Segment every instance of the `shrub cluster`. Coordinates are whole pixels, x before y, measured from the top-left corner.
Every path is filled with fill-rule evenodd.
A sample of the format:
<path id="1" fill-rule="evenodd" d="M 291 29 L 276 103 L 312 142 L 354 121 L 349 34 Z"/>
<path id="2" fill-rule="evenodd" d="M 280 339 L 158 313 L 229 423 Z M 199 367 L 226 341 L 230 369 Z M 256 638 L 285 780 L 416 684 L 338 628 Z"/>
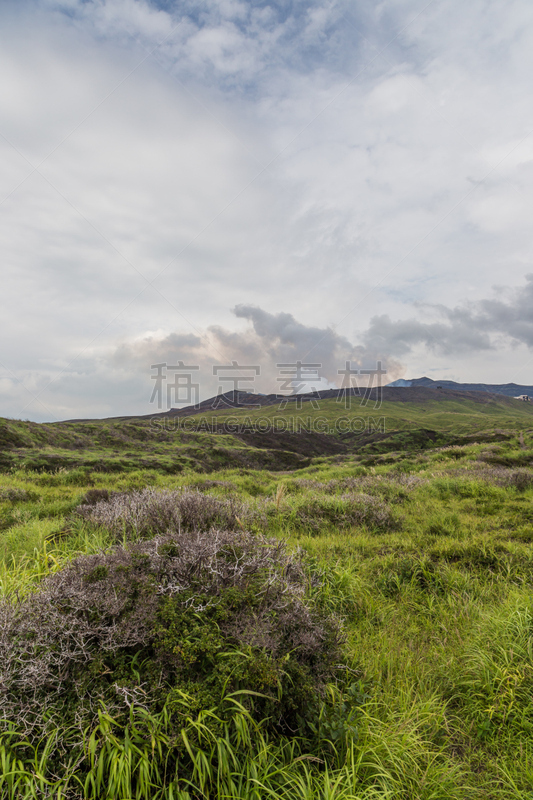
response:
<path id="1" fill-rule="evenodd" d="M 259 511 L 236 499 L 222 499 L 185 489 L 181 490 L 156 490 L 151 487 L 143 490 L 124 493 L 109 493 L 105 490 L 90 490 L 86 495 L 82 504 L 77 508 L 77 512 L 88 521 L 105 527 L 121 538 L 125 535 L 129 538 L 142 538 L 171 532 L 192 531 L 207 531 L 214 527 L 225 529 L 246 528 L 253 527 L 264 521 Z"/>
<path id="2" fill-rule="evenodd" d="M 501 473 L 496 481 L 500 486 L 515 488 L 517 491 L 522 492 L 533 487 L 533 471 L 529 468 L 524 468 L 520 469 L 515 469 L 501 470 Z"/>
<path id="3" fill-rule="evenodd" d="M 177 715 L 183 714 L 183 693 L 195 700 L 188 713 L 223 706 L 226 694 L 237 692 L 240 701 L 258 718 L 267 718 L 273 730 L 291 734 L 305 730 L 306 721 L 316 717 L 321 690 L 334 673 L 342 642 L 338 623 L 305 601 L 306 574 L 298 558 L 289 554 L 283 543 L 239 531 L 182 531 L 156 535 L 151 540 L 116 547 L 108 553 L 81 557 L 44 580 L 36 592 L 24 599 L 10 598 L 0 601 L 0 727 L 14 724 L 29 735 L 40 736 L 56 726 L 76 725 L 82 730 L 95 723 L 100 701 L 119 718 L 133 703 L 153 712 L 175 705 Z M 167 525 L 167 509 L 163 498 L 161 514 L 154 523 Z"/>
<path id="4" fill-rule="evenodd" d="M 0 502 L 8 502 L 15 503 L 33 501 L 39 498 L 39 494 L 20 488 L 12 487 L 0 490 Z"/>
<path id="5" fill-rule="evenodd" d="M 512 468 L 501 466 L 493 466 L 479 465 L 469 470 L 467 476 L 463 470 L 449 471 L 449 475 L 460 479 L 463 484 L 468 484 L 477 485 L 476 493 L 480 494 L 484 491 L 490 494 L 492 486 L 496 486 L 506 488 L 514 488 L 519 492 L 523 492 L 533 487 L 533 470 L 529 467 Z M 470 493 L 472 494 L 471 490 L 467 489 Z M 483 490 L 483 484 L 486 488 Z"/>
<path id="6" fill-rule="evenodd" d="M 350 492 L 363 492 L 367 494 L 374 494 L 386 498 L 397 495 L 405 497 L 411 491 L 421 485 L 426 484 L 427 480 L 415 475 L 399 473 L 390 473 L 386 475 L 361 475 L 351 476 L 339 479 L 332 479 L 324 483 L 315 480 L 299 478 L 294 480 L 295 485 L 302 488 L 329 494 L 334 494 Z"/>
<path id="7" fill-rule="evenodd" d="M 509 451 L 505 448 L 497 446 L 493 446 L 487 450 L 481 452 L 477 457 L 477 461 L 493 465 L 499 465 L 511 468 L 516 468 L 530 466 L 533 461 L 533 451 L 528 449 L 517 452 Z"/>

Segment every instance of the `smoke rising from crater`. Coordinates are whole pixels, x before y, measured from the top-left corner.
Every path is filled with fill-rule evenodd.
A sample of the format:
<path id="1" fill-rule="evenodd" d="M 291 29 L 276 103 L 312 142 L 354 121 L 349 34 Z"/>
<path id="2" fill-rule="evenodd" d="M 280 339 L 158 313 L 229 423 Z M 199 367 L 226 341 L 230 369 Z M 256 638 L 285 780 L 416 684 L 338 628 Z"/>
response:
<path id="1" fill-rule="evenodd" d="M 291 314 L 286 312 L 270 313 L 256 306 L 240 304 L 233 309 L 235 316 L 251 323 L 246 331 L 236 331 L 213 325 L 199 335 L 184 335 L 173 333 L 162 337 L 148 336 L 133 343 L 125 344 L 116 351 L 113 359 L 120 364 L 152 365 L 160 363 L 175 364 L 179 361 L 201 368 L 197 374 L 201 380 L 203 397 L 215 394 L 220 386 L 217 376 L 213 375 L 213 367 L 237 362 L 241 369 L 242 382 L 239 389 L 269 393 L 278 391 L 283 383 L 279 364 L 318 364 L 317 373 L 320 380 L 311 379 L 300 390 L 323 389 L 342 385 L 343 376 L 339 374 L 349 361 L 352 369 L 375 369 L 377 360 L 381 359 L 383 368 L 387 370 L 387 380 L 394 380 L 402 370 L 401 365 L 373 346 L 367 348 L 355 345 L 331 327 L 323 328 L 302 324 Z M 258 366 L 261 374 L 248 382 L 243 378 L 252 376 L 245 366 Z M 366 384 L 366 377 L 361 383 Z"/>

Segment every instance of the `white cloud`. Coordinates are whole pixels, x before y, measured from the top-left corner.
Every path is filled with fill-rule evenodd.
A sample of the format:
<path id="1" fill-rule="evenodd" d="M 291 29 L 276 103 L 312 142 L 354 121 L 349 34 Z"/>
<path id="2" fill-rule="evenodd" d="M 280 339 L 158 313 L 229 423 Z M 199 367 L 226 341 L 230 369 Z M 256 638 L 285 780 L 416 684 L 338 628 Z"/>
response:
<path id="1" fill-rule="evenodd" d="M 280 5 L 233 2 L 149 2 L 145 0 L 25 0 L 3 4 L 0 49 L 0 192 L 2 264 L 1 374 L 22 379 L 51 411 L 26 403 L 32 396 L 16 382 L 0 387 L 0 414 L 35 416 L 122 413 L 125 403 L 116 366 L 110 368 L 110 353 L 154 330 L 195 336 L 212 326 L 242 334 L 247 322 L 235 320 L 229 310 L 239 303 L 259 306 L 272 314 L 288 311 L 308 329 L 335 328 L 340 336 L 357 346 L 374 316 L 424 324 L 423 311 L 413 312 L 413 303 L 441 303 L 451 308 L 488 296 L 492 284 L 520 286 L 531 267 L 532 232 L 527 212 L 533 201 L 533 117 L 529 85 L 533 56 L 533 10 L 528 0 L 514 0 L 504 6 L 480 0 L 467 4 L 452 0 L 426 5 L 415 0 L 351 3 L 327 0 Z M 456 377 L 508 381 L 524 360 L 519 346 L 514 351 L 498 351 L 455 360 Z M 408 374 L 446 365 L 418 343 L 405 356 Z M 144 377 L 132 369 L 128 377 L 129 409 L 144 411 Z"/>

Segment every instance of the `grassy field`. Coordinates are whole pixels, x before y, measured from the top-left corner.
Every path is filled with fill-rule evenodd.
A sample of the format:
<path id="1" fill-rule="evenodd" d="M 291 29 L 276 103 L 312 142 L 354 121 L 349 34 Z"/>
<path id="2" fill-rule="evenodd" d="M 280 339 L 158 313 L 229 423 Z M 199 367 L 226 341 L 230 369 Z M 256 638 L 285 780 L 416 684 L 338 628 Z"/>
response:
<path id="1" fill-rule="evenodd" d="M 529 405 L 444 403 L 416 408 L 402 402 L 381 406 L 390 438 L 331 437 L 347 447 L 331 454 L 309 454 L 320 438 L 289 449 L 258 446 L 237 435 L 165 429 L 144 421 L 40 425 L 9 421 L 0 423 L 2 470 L 0 478 L 0 798 L 229 798 L 459 800 L 533 797 L 533 426 Z M 344 411 L 332 401 L 318 413 L 333 423 Z M 270 407 L 255 413 L 259 418 L 280 413 Z M 357 409 L 355 414 L 376 417 L 375 409 Z"/>

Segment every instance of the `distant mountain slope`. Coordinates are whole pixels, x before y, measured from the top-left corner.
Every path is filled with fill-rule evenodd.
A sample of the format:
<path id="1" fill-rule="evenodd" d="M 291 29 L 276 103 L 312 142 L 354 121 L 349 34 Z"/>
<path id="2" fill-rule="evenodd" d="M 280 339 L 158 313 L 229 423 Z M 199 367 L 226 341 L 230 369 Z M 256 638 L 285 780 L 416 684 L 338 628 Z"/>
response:
<path id="1" fill-rule="evenodd" d="M 380 389 L 360 390 L 331 389 L 309 393 L 294 395 L 266 394 L 262 395 L 245 392 L 230 392 L 207 399 L 196 406 L 190 406 L 179 409 L 174 408 L 160 414 L 146 415 L 146 418 L 157 416 L 190 416 L 215 411 L 222 413 L 237 409 L 247 409 L 251 411 L 270 406 L 279 406 L 284 403 L 287 410 L 293 409 L 301 403 L 332 400 L 344 401 L 346 394 L 350 394 L 357 404 L 366 397 L 370 406 L 380 401 L 407 403 L 425 403 L 433 401 L 470 401 L 476 403 L 486 403 L 495 394 L 500 400 L 502 393 L 492 393 L 487 389 L 484 396 L 477 391 L 472 392 L 465 388 L 447 387 L 439 388 L 441 383 L 426 387 L 413 382 L 413 387 L 396 387 L 388 385 Z M 529 393 L 518 390 L 516 394 Z M 519 390 L 527 387 L 515 387 Z M 530 392 L 533 396 L 533 386 Z M 515 397 L 511 394 L 506 397 Z"/>
<path id="2" fill-rule="evenodd" d="M 421 387 L 437 389 L 439 387 L 443 389 L 450 389 L 458 391 L 466 391 L 470 392 L 475 391 L 504 395 L 510 397 L 516 397 L 523 394 L 533 397 L 533 386 L 529 385 L 519 385 L 514 383 L 500 384 L 462 383 L 446 380 L 435 381 L 427 377 L 408 379 L 410 380 L 400 379 L 387 385 L 387 389 L 391 387 L 396 388 L 412 388 Z"/>
<path id="3" fill-rule="evenodd" d="M 533 403 L 527 403 L 494 393 L 414 386 L 405 388 L 384 387 L 382 402 L 374 389 L 368 403 L 356 399 L 348 408 L 341 390 L 330 390 L 316 394 L 286 398 L 274 394 L 267 396 L 242 393 L 211 398 L 198 406 L 144 417 L 40 424 L 0 418 L 0 472 L 18 468 L 49 472 L 59 469 L 114 472 L 155 469 L 167 475 L 189 470 L 201 472 L 224 468 L 287 471 L 309 466 L 314 458 L 380 458 L 383 453 L 405 451 L 413 452 L 443 446 L 504 441 L 533 430 Z M 525 448 L 520 466 L 531 465 L 531 452 Z M 85 485 L 84 473 L 76 473 L 71 479 Z"/>
<path id="4" fill-rule="evenodd" d="M 366 397 L 365 407 L 379 407 L 380 401 L 407 404 L 412 403 L 416 404 L 447 401 L 470 402 L 476 404 L 488 404 L 492 399 L 515 406 L 514 393 L 492 392 L 488 389 L 479 389 L 484 385 L 472 384 L 478 388 L 472 391 L 462 387 L 468 385 L 456 384 L 449 387 L 426 378 L 411 380 L 412 386 L 390 384 L 381 388 L 370 390 L 367 395 L 365 390 L 356 390 L 332 389 L 298 395 L 258 394 L 241 391 L 232 391 L 206 399 L 197 405 L 171 409 L 167 411 L 141 415 L 132 415 L 106 418 L 110 420 L 126 420 L 185 417 L 213 413 L 224 415 L 241 409 L 252 413 L 268 407 L 284 405 L 286 411 L 292 413 L 304 404 L 320 401 L 338 401 L 341 410 L 347 393 L 356 399 L 354 407 Z M 515 387 L 516 394 L 533 394 L 533 387 L 523 387 L 512 384 L 507 384 Z M 96 421 L 87 419 L 71 419 L 64 422 L 74 423 Z M 418 382 L 429 380 L 434 385 L 426 386 Z"/>

